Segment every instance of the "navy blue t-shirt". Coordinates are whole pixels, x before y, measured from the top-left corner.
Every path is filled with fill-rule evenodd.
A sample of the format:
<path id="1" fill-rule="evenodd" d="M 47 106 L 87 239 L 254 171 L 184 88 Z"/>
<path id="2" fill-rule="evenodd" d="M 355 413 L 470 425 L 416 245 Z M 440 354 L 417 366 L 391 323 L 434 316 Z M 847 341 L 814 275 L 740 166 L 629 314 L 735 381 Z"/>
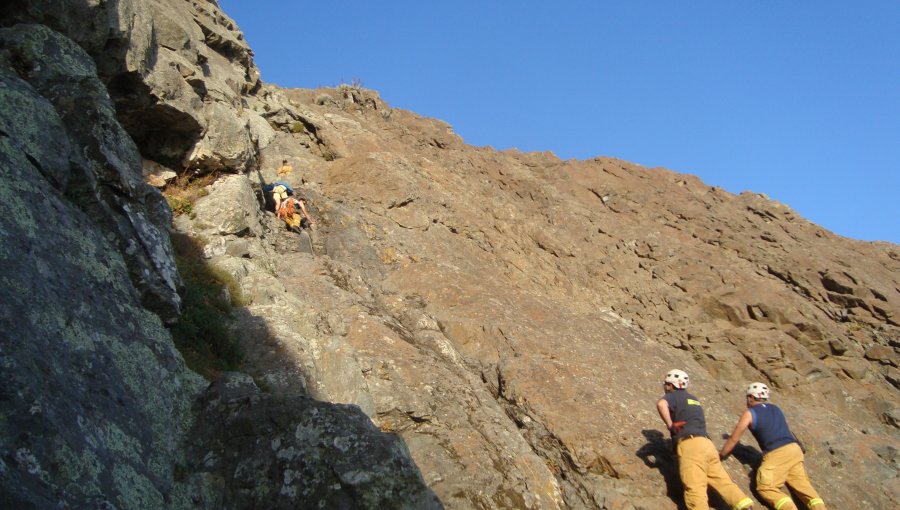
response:
<path id="1" fill-rule="evenodd" d="M 749 409 L 752 417 L 752 421 L 750 427 L 751 432 L 757 440 L 763 452 L 766 453 L 777 448 L 796 441 L 787 424 L 786 419 L 781 409 L 773 404 L 764 403 L 755 405 Z"/>
<path id="2" fill-rule="evenodd" d="M 673 423 L 681 422 L 685 422 L 680 431 L 673 435 L 676 440 L 690 435 L 701 436 L 708 436 L 706 429 L 705 417 L 702 406 L 697 398 L 685 390 L 677 389 L 669 393 L 667 393 L 662 397 L 668 404 Z"/>

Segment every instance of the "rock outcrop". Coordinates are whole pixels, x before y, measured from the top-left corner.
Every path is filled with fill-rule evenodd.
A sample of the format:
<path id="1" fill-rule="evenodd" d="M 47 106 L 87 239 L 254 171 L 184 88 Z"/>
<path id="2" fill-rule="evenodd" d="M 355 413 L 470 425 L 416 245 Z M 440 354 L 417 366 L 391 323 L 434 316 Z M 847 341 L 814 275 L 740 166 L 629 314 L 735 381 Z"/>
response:
<path id="1" fill-rule="evenodd" d="M 5 26 L 20 22 L 42 24 L 65 35 L 83 48 L 96 62 L 97 71 L 113 98 L 119 121 L 138 145 L 145 159 L 179 171 L 186 169 L 202 172 L 226 168 L 250 168 L 255 160 L 258 143 L 266 141 L 272 129 L 248 105 L 249 93 L 260 87 L 259 73 L 252 61 L 252 54 L 233 22 L 222 13 L 215 2 L 174 0 L 133 0 L 117 2 L 62 2 L 51 0 L 10 0 L 0 10 Z"/>
<path id="2" fill-rule="evenodd" d="M 4 378 L 0 426 L 2 453 L 0 498 L 8 508 L 98 507 L 133 508 L 159 507 L 172 485 L 184 435 L 189 425 L 191 400 L 202 388 L 200 378 L 187 370 L 160 318 L 174 317 L 178 312 L 177 277 L 168 238 L 169 211 L 158 191 L 142 183 L 138 150 L 115 120 L 108 94 L 94 71 L 94 63 L 74 42 L 40 25 L 21 25 L 0 29 L 0 94 L 3 106 L 0 112 L 0 247 L 0 326 L 3 332 L 1 351 Z"/>
<path id="3" fill-rule="evenodd" d="M 40 204 L 41 190 L 51 187 L 81 209 L 113 237 L 124 257 L 144 303 L 169 321 L 178 316 L 180 300 L 176 292 L 180 280 L 172 260 L 168 234 L 171 213 L 159 192 L 143 182 L 140 170 L 140 155 L 132 140 L 116 121 L 114 109 L 105 87 L 97 77 L 93 61 L 73 42 L 40 25 L 18 25 L 4 30 L 0 40 L 6 51 L 4 75 L 4 133 L 47 183 L 35 188 L 36 205 Z M 44 224 L 47 213 L 40 215 Z"/>
<path id="4" fill-rule="evenodd" d="M 0 32 L 0 229 L 0 359 L 4 384 L 0 394 L 0 499 L 4 508 L 273 508 L 319 507 L 376 508 L 436 508 L 441 505 L 424 483 L 399 437 L 378 431 L 358 408 L 294 397 L 275 397 L 261 392 L 247 376 L 229 375 L 208 389 L 200 376 L 187 369 L 164 324 L 178 320 L 180 283 L 170 243 L 171 212 L 159 191 L 143 182 L 140 149 L 116 118 L 123 116 L 121 97 L 109 95 L 115 78 L 97 73 L 118 61 L 101 57 L 137 35 L 96 20 L 131 19 L 148 6 L 140 2 L 102 3 L 95 5 L 31 2 L 18 13 L 48 24 L 10 23 L 6 16 Z M 48 26 L 54 26 L 79 39 L 80 44 Z"/>
<path id="5" fill-rule="evenodd" d="M 214 2 L 163 0 L 88 3 L 11 1 L 0 7 L 2 186 L 0 233 L 3 368 L 11 382 L 0 400 L 0 495 L 24 508 L 113 506 L 117 508 L 396 507 L 419 508 L 675 508 L 681 501 L 676 469 L 655 408 L 664 372 L 675 366 L 689 371 L 717 445 L 737 420 L 747 382 L 767 380 L 805 446 L 812 480 L 833 508 L 893 508 L 900 504 L 897 451 L 900 446 L 900 246 L 843 239 L 799 217 L 791 208 L 755 193 L 731 194 L 686 175 L 605 158 L 567 162 L 547 154 L 468 147 L 446 123 L 391 108 L 374 93 L 356 86 L 293 91 L 261 83 L 242 35 Z M 210 267 L 233 276 L 246 302 L 231 326 L 245 350 L 244 374 L 226 374 L 209 388 L 184 365 L 163 325 L 178 316 L 177 278 L 166 232 L 170 225 L 198 240 Z M 273 181 L 283 158 L 296 170 L 284 177 L 308 201 L 318 226 L 298 236 L 262 208 L 260 187 Z M 158 193 L 140 180 L 141 168 L 152 175 L 217 173 L 219 178 L 187 213 L 172 219 Z M 760 457 L 755 444 L 742 446 L 725 467 L 744 488 Z"/>

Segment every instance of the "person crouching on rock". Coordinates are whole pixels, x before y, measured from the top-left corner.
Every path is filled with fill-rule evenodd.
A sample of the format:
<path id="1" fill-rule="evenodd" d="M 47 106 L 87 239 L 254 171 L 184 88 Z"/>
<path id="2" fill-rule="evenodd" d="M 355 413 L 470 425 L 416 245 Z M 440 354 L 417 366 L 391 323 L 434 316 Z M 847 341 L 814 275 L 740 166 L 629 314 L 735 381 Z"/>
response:
<path id="1" fill-rule="evenodd" d="M 289 228 L 305 227 L 304 220 L 310 225 L 316 225 L 309 215 L 306 209 L 305 202 L 302 198 L 294 197 L 294 191 L 286 182 L 278 181 L 268 185 L 264 189 L 264 194 L 267 210 L 273 212 L 288 224 Z M 297 212 L 298 208 L 302 213 L 302 217 Z"/>
<path id="2" fill-rule="evenodd" d="M 286 182 L 278 181 L 263 187 L 266 209 L 276 213 L 281 208 L 282 202 L 294 194 L 293 190 Z"/>
<path id="3" fill-rule="evenodd" d="M 315 224 L 307 212 L 305 205 L 305 201 L 301 198 L 290 197 L 283 201 L 276 213 L 278 217 L 282 219 L 287 224 L 290 229 L 301 229 Z M 302 216 L 297 212 L 298 210 L 302 212 Z"/>
<path id="4" fill-rule="evenodd" d="M 745 510 L 753 507 L 753 503 L 731 479 L 722 465 L 717 451 L 708 436 L 703 409 L 698 399 L 686 391 L 688 384 L 688 376 L 684 371 L 673 369 L 666 374 L 664 381 L 665 394 L 657 403 L 658 413 L 669 430 L 676 445 L 680 478 L 684 487 L 684 499 L 688 510 L 709 510 L 707 489 L 708 485 L 717 491 L 733 510 Z"/>
<path id="5" fill-rule="evenodd" d="M 804 454 L 797 440 L 789 428 L 784 414 L 780 408 L 767 402 L 769 397 L 769 388 L 764 383 L 756 382 L 747 387 L 746 402 L 747 410 L 742 413 L 731 435 L 720 451 L 721 459 L 727 457 L 739 441 L 744 431 L 749 428 L 763 452 L 763 457 L 756 476 L 758 495 L 772 507 L 778 510 L 796 510 L 797 506 L 789 495 L 780 490 L 786 484 L 801 498 L 809 510 L 825 510 L 825 504 L 811 484 L 804 468 Z"/>

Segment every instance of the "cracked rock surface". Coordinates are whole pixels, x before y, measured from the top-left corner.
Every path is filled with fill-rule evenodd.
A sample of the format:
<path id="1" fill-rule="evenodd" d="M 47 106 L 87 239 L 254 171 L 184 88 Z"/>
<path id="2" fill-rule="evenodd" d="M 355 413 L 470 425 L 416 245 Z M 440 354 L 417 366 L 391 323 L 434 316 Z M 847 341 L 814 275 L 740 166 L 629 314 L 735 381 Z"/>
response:
<path id="1" fill-rule="evenodd" d="M 750 381 L 767 381 L 806 449 L 808 471 L 826 502 L 834 508 L 894 508 L 900 505 L 897 452 L 900 447 L 900 246 L 843 239 L 809 222 L 786 206 L 757 193 L 731 194 L 688 175 L 607 158 L 566 162 L 552 155 L 467 146 L 445 122 L 392 108 L 374 92 L 353 86 L 314 90 L 284 89 L 261 82 L 242 34 L 213 1 L 140 0 L 92 3 L 12 0 L 0 8 L 1 171 L 0 266 L 3 335 L 0 358 L 7 383 L 0 395 L 0 494 L 22 507 L 221 508 L 366 507 L 673 509 L 682 503 L 677 470 L 655 409 L 665 370 L 684 368 L 704 405 L 713 442 L 721 445 L 742 410 L 744 389 Z M 245 373 L 226 374 L 209 388 L 184 366 L 163 324 L 177 317 L 179 277 L 173 273 L 168 228 L 198 239 L 209 267 L 234 276 L 245 302 L 231 326 L 246 352 Z M 316 226 L 297 235 L 261 207 L 261 186 L 284 179 L 307 201 Z M 190 212 L 172 219 L 159 194 L 140 179 L 160 186 L 178 172 L 219 174 Z M 725 467 L 745 491 L 760 454 L 749 437 Z M 275 172 L 285 158 L 295 170 L 281 178 Z"/>

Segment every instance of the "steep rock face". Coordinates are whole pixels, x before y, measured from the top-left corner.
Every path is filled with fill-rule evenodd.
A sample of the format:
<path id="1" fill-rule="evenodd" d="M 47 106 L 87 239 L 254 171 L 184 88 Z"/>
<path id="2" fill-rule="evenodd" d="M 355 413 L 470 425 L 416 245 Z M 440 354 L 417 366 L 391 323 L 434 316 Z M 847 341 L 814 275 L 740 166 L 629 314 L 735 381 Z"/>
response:
<path id="1" fill-rule="evenodd" d="M 198 376 L 187 371 L 159 317 L 145 308 L 146 293 L 156 291 L 154 276 L 168 269 L 167 291 L 164 313 L 178 312 L 173 281 L 177 275 L 168 248 L 168 234 L 159 228 L 170 218 L 158 192 L 141 182 L 136 148 L 113 119 L 111 105 L 87 55 L 71 41 L 39 25 L 0 29 L 0 173 L 0 328 L 3 332 L 0 348 L 4 381 L 0 403 L 0 497 L 9 508 L 162 507 L 173 484 L 175 465 L 181 457 L 181 441 L 190 424 L 190 399 L 202 389 Z M 94 122 L 82 123 L 87 114 Z"/>
<path id="2" fill-rule="evenodd" d="M 178 318 L 178 278 L 168 237 L 172 214 L 158 191 L 142 182 L 139 149 L 116 119 L 116 111 L 92 59 L 77 43 L 42 24 L 16 24 L 0 29 L 0 300 L 0 359 L 5 383 L 0 391 L 0 500 L 5 508 L 240 508 L 258 506 L 277 508 L 330 505 L 358 508 L 438 508 L 440 503 L 426 486 L 399 437 L 375 430 L 359 408 L 264 394 L 245 376 L 231 375 L 204 392 L 203 379 L 186 369 L 163 322 Z M 104 17 L 108 2 L 80 10 L 71 2 L 46 4 L 66 10 L 62 25 L 77 35 L 93 34 L 91 20 Z M 256 205 L 251 191 L 249 202 L 239 205 L 239 217 Z M 234 233 L 222 222 L 223 233 Z M 235 433 L 250 430 L 250 437 Z"/>
<path id="3" fill-rule="evenodd" d="M 40 23 L 65 34 L 85 49 L 97 63 L 98 72 L 112 96 L 120 122 L 139 145 L 142 155 L 149 160 L 178 171 L 185 168 L 202 172 L 224 168 L 248 168 L 253 162 L 259 140 L 265 140 L 269 128 L 256 114 L 246 110 L 247 93 L 259 87 L 259 73 L 252 61 L 252 54 L 232 21 L 223 15 L 214 1 L 154 0 L 132 0 L 112 2 L 62 2 L 51 0 L 13 0 L 0 7 L 0 17 L 9 25 L 17 22 Z"/>
<path id="4" fill-rule="evenodd" d="M 467 147 L 444 122 L 389 108 L 373 93 L 353 86 L 305 92 L 260 84 L 242 36 L 212 1 L 89 2 L 11 1 L 0 7 L 3 23 L 40 22 L 71 36 L 93 59 L 124 127 L 136 140 L 146 168 L 236 171 L 215 183 L 190 214 L 175 218 L 175 228 L 201 239 L 211 266 L 231 272 L 248 301 L 234 326 L 248 354 L 246 369 L 255 380 L 232 374 L 197 399 L 196 378 L 184 370 L 157 320 L 133 303 L 150 288 L 135 270 L 133 246 L 167 246 L 112 226 L 141 203 L 151 226 L 169 223 L 155 193 L 132 182 L 140 164 L 86 63 L 46 87 L 44 60 L 31 57 L 33 33 L 65 49 L 73 46 L 44 29 L 16 27 L 4 37 L 4 93 L 23 108 L 4 108 L 4 197 L 50 186 L 56 207 L 47 210 L 39 200 L 11 200 L 4 211 L 4 303 L 3 328 L 18 333 L 2 343 L 3 367 L 14 367 L 14 388 L 3 398 L 2 488 L 14 501 L 40 508 L 62 501 L 79 508 L 107 502 L 121 508 L 175 507 L 333 506 L 487 508 L 674 508 L 681 497 L 677 476 L 654 406 L 664 371 L 677 366 L 690 372 L 717 444 L 736 420 L 747 381 L 768 380 L 806 446 L 812 479 L 834 508 L 891 508 L 898 505 L 898 316 L 900 260 L 897 246 L 841 240 L 759 194 L 728 194 L 687 176 L 613 160 L 561 161 L 552 155 Z M 286 157 L 296 170 L 284 178 L 309 200 L 319 227 L 298 237 L 260 208 L 259 191 Z M 103 412 L 97 423 L 113 423 L 122 433 L 76 428 L 78 409 L 104 410 L 109 399 L 127 404 L 123 414 L 161 412 L 156 418 Z M 57 225 L 64 240 L 81 231 L 78 256 L 65 258 L 40 236 L 36 217 Z M 726 467 L 745 488 L 759 453 L 747 446 Z M 19 325 L 36 300 L 48 300 L 54 313 Z M 130 373 L 141 356 L 138 385 L 119 384 L 118 372 Z M 40 130 L 22 121 L 23 112 L 41 112 Z M 58 329 L 86 325 L 57 344 Z M 74 360 L 99 370 L 61 370 Z M 388 436 L 366 427 L 361 411 L 370 417 Z M 146 452 L 135 445 L 162 444 L 162 452 Z M 103 329 L 137 323 L 138 332 Z M 35 380 L 32 365 L 54 377 Z M 44 285 L 34 295 L 24 292 L 35 280 Z M 349 444 L 356 463 L 339 458 Z M 419 469 L 441 504 L 422 486 Z M 105 185 L 117 193 L 88 193 Z"/>
<path id="5" fill-rule="evenodd" d="M 387 107 L 374 93 L 351 87 L 313 91 L 265 89 L 270 121 L 280 131 L 261 155 L 261 172 L 222 181 L 254 189 L 276 179 L 275 168 L 287 157 L 296 170 L 285 178 L 311 203 L 320 227 L 306 235 L 287 234 L 270 214 L 261 216 L 262 234 L 221 235 L 210 216 L 178 217 L 176 227 L 204 239 L 211 263 L 238 277 L 251 303 L 241 326 L 253 373 L 281 392 L 307 392 L 321 399 L 359 404 L 383 429 L 400 432 L 427 481 L 448 507 L 616 507 L 671 508 L 680 496 L 677 475 L 654 408 L 664 370 L 677 366 L 688 370 L 705 404 L 715 442 L 730 430 L 743 404 L 742 390 L 752 380 L 769 381 L 808 450 L 810 470 L 823 495 L 837 506 L 896 505 L 897 441 L 898 247 L 841 239 L 802 219 L 787 207 L 750 192 L 737 196 L 705 185 L 693 177 L 607 159 L 563 162 L 548 154 L 526 154 L 468 147 L 444 123 Z M 745 488 L 759 452 L 747 446 L 727 468 Z M 197 205 L 209 211 L 229 196 L 212 193 Z M 866 490 L 870 483 L 884 484 L 884 494 Z"/>
<path id="6" fill-rule="evenodd" d="M 30 144 L 22 148 L 50 185 L 71 200 L 112 235 L 126 259 L 131 274 L 145 304 L 167 319 L 174 319 L 179 312 L 180 300 L 176 292 L 180 280 L 173 262 L 167 233 L 172 215 L 159 192 L 144 183 L 140 171 L 140 157 L 134 143 L 116 122 L 113 107 L 105 88 L 97 78 L 93 61 L 75 44 L 40 25 L 19 25 L 4 30 L 1 42 L 4 48 L 7 101 L 5 105 L 5 132 Z M 33 115 L 31 108 L 36 108 L 39 115 Z"/>

